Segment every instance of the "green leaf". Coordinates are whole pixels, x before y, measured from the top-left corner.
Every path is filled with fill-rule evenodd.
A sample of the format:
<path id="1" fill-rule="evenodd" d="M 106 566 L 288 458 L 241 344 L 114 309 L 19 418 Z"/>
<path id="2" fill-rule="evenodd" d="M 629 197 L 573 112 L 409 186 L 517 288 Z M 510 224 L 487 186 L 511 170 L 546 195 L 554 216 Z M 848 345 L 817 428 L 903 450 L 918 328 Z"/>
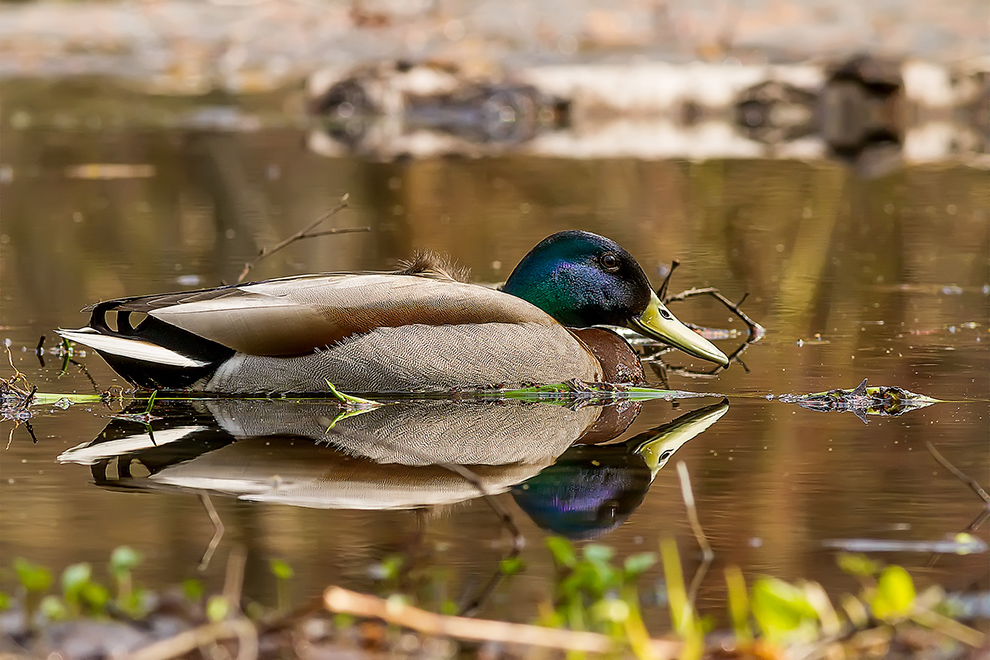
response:
<path id="1" fill-rule="evenodd" d="M 139 588 L 132 590 L 124 599 L 118 598 L 117 603 L 122 610 L 136 619 L 142 618 L 148 613 L 145 611 L 146 606 L 149 601 L 146 590 Z"/>
<path id="2" fill-rule="evenodd" d="M 657 562 L 657 557 L 655 553 L 649 552 L 644 552 L 627 557 L 624 563 L 624 572 L 627 579 L 635 579 L 651 567 Z"/>
<path id="3" fill-rule="evenodd" d="M 52 595 L 48 595 L 43 598 L 39 605 L 39 609 L 46 618 L 52 621 L 61 621 L 69 618 L 69 613 L 65 605 L 59 597 Z"/>
<path id="4" fill-rule="evenodd" d="M 405 558 L 400 555 L 391 555 L 383 559 L 378 566 L 377 577 L 384 581 L 392 581 L 396 580 L 400 577 L 402 569 L 405 563 Z"/>
<path id="5" fill-rule="evenodd" d="M 614 552 L 610 547 L 599 544 L 590 544 L 584 547 L 583 554 L 584 558 L 594 563 L 603 564 L 607 564 L 612 559 Z"/>
<path id="6" fill-rule="evenodd" d="M 202 583 L 198 580 L 194 578 L 188 578 L 182 582 L 181 586 L 183 593 L 188 601 L 195 603 L 199 602 L 203 598 L 204 590 Z"/>
<path id="7" fill-rule="evenodd" d="M 795 638 L 807 638 L 817 634 L 818 622 L 816 610 L 807 600 L 804 590 L 778 579 L 770 578 L 760 578 L 755 581 L 752 591 L 752 612 L 757 622 L 767 638 L 773 641 Z"/>
<path id="8" fill-rule="evenodd" d="M 11 607 L 13 601 L 10 595 L 6 593 L 0 591 L 0 612 L 3 612 L 7 610 Z"/>
<path id="9" fill-rule="evenodd" d="M 86 604 L 92 612 L 98 612 L 102 613 L 110 599 L 110 595 L 109 591 L 104 585 L 94 582 L 88 582 L 83 584 L 79 592 L 80 600 Z"/>
<path id="10" fill-rule="evenodd" d="M 128 546 L 119 546 L 112 552 L 109 566 L 112 573 L 119 578 L 124 574 L 132 570 L 142 562 L 142 556 L 140 553 Z"/>
<path id="11" fill-rule="evenodd" d="M 291 579 L 294 575 L 294 571 L 288 563 L 280 559 L 274 559 L 270 561 L 270 568 L 273 574 L 280 580 L 286 580 Z"/>
<path id="12" fill-rule="evenodd" d="M 85 585 L 90 581 L 92 573 L 91 566 L 87 563 L 79 563 L 68 566 L 64 569 L 61 578 L 63 593 L 67 600 L 77 600 L 80 593 Z"/>
<path id="13" fill-rule="evenodd" d="M 552 555 L 556 563 L 560 566 L 572 568 L 577 564 L 577 558 L 572 543 L 564 538 L 555 536 L 550 536 L 545 539 L 545 543 Z"/>
<path id="14" fill-rule="evenodd" d="M 14 563 L 14 567 L 18 580 L 25 589 L 30 592 L 43 592 L 49 589 L 53 580 L 52 573 L 46 568 L 42 566 L 36 565 L 22 558 L 17 558 Z"/>
<path id="15" fill-rule="evenodd" d="M 905 569 L 897 565 L 885 568 L 878 579 L 877 590 L 871 602 L 871 609 L 875 617 L 884 620 L 900 619 L 910 613 L 914 606 L 916 591 L 911 577 Z"/>
<path id="16" fill-rule="evenodd" d="M 522 571 L 525 567 L 525 563 L 520 557 L 510 557 L 500 561 L 499 566 L 499 570 L 502 575 L 507 576 L 514 575 Z"/>
<path id="17" fill-rule="evenodd" d="M 591 609 L 591 613 L 594 618 L 600 621 L 606 621 L 620 623 L 625 622 L 629 617 L 631 613 L 631 608 L 626 602 L 618 598 L 605 598 L 595 603 Z"/>
<path id="18" fill-rule="evenodd" d="M 882 565 L 878 562 L 869 558 L 863 554 L 840 552 L 837 557 L 837 563 L 841 570 L 848 574 L 859 577 L 871 577 L 880 572 Z"/>
<path id="19" fill-rule="evenodd" d="M 226 619 L 230 610 L 229 604 L 226 598 L 222 596 L 216 595 L 210 597 L 207 602 L 206 609 L 206 613 L 207 617 L 211 622 L 216 623 Z"/>

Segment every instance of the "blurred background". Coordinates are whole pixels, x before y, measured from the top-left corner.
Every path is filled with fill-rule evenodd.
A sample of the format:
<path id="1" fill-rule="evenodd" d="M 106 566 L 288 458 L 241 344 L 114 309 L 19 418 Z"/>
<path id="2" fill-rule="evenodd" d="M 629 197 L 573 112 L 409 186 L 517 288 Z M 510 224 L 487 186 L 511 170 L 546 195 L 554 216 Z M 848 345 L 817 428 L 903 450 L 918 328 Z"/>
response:
<path id="1" fill-rule="evenodd" d="M 293 0 L 0 2 L 0 333 L 11 347 L 13 363 L 44 390 L 92 392 L 85 374 L 35 356 L 39 336 L 86 322 L 79 309 L 98 299 L 231 283 L 258 251 L 294 233 L 349 194 L 350 206 L 330 224 L 372 231 L 303 241 L 262 261 L 252 278 L 307 272 L 390 268 L 422 247 L 449 253 L 481 282 L 502 281 L 530 247 L 554 231 L 576 227 L 608 235 L 633 253 L 656 285 L 677 258 L 671 290 L 717 286 L 769 330 L 730 370 L 709 379 L 669 372 L 670 387 L 732 394 L 730 409 L 715 426 L 677 451 L 690 467 L 702 519 L 719 559 L 701 590 L 702 605 L 721 602 L 723 566 L 738 563 L 746 573 L 821 580 L 832 594 L 855 586 L 835 568 L 830 541 L 854 538 L 931 542 L 961 531 L 979 511 L 979 502 L 924 451 L 929 439 L 958 467 L 986 484 L 990 252 L 990 3 L 980 0 L 933 3 L 920 0 L 805 0 L 564 2 L 548 0 L 398 2 Z M 54 463 L 60 452 L 94 438 L 107 422 L 102 408 L 40 414 L 33 422 L 37 445 L 20 425 L 0 458 L 1 561 L 20 555 L 57 567 L 82 559 L 101 563 L 116 544 L 133 544 L 148 556 L 144 579 L 178 580 L 192 572 L 213 529 L 195 497 L 111 492 L 96 487 L 87 468 Z M 275 588 L 260 566 L 274 556 L 297 567 L 299 596 L 332 581 L 366 589 L 373 581 L 368 567 L 417 539 L 458 583 L 477 584 L 493 570 L 504 547 L 491 512 L 477 501 L 427 513 L 323 511 L 221 500 L 217 504 L 232 540 L 248 544 L 255 570 L 246 588 L 258 598 Z M 689 571 L 699 562 L 672 470 L 663 470 L 625 524 L 600 536 L 622 556 L 654 547 L 660 534 L 677 538 Z M 950 401 L 865 425 L 852 414 L 824 414 L 767 400 L 765 396 L 854 387 L 865 378 Z M 526 522 L 528 571 L 494 599 L 490 615 L 529 620 L 553 573 L 538 525 Z M 884 556 L 951 590 L 987 589 L 986 557 L 902 552 Z M 698 300 L 674 308 L 680 318 L 742 333 L 722 346 L 741 343 L 746 328 L 711 301 Z M 669 421 L 686 410 L 661 401 L 643 411 L 626 436 Z M 99 389 L 123 383 L 93 354 L 84 363 Z M 206 577 L 222 581 L 222 561 Z"/>

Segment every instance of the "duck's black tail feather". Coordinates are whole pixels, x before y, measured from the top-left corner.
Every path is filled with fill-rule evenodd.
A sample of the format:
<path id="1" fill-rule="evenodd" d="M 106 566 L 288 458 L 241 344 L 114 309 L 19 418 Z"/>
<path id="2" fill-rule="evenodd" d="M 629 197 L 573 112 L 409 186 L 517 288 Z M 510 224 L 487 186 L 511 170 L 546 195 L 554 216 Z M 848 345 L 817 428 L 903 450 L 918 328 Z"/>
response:
<path id="1" fill-rule="evenodd" d="M 60 337 L 94 348 L 118 374 L 136 386 L 150 388 L 186 388 L 211 373 L 223 362 L 234 354 L 234 350 L 145 314 L 137 323 L 133 323 L 133 311 L 120 308 L 131 299 L 123 299 L 98 303 L 93 308 L 89 326 L 75 330 L 59 329 Z M 112 313 L 116 315 L 116 328 L 111 327 L 108 316 Z"/>

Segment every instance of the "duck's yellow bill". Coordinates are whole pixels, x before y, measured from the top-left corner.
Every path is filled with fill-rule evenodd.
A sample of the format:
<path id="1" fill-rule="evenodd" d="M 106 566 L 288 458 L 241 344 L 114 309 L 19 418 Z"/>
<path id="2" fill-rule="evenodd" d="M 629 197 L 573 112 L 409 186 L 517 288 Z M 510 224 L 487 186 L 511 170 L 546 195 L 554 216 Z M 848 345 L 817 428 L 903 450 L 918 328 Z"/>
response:
<path id="1" fill-rule="evenodd" d="M 728 365 L 728 357 L 709 341 L 683 324 L 670 313 L 657 296 L 653 293 L 649 304 L 643 314 L 638 318 L 634 318 L 632 322 L 635 329 L 645 335 L 657 339 L 673 346 L 693 356 L 712 361 L 724 366 Z"/>

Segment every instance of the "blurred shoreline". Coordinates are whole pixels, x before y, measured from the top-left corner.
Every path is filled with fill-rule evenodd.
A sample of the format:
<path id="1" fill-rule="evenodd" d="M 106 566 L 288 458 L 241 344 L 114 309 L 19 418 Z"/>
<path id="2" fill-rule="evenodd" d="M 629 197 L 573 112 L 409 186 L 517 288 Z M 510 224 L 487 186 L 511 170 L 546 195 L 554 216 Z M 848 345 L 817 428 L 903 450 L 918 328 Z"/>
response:
<path id="1" fill-rule="evenodd" d="M 845 2 L 833 0 L 748 0 L 736 3 L 711 0 L 627 0 L 604 7 L 590 0 L 525 2 L 510 0 L 469 2 L 464 0 L 318 2 L 314 0 L 168 0 L 64 3 L 49 1 L 0 5 L 0 76 L 7 78 L 96 75 L 127 79 L 152 93 L 200 94 L 213 90 L 247 93 L 276 89 L 302 81 L 318 68 L 402 59 L 455 64 L 469 75 L 489 75 L 496 70 L 518 70 L 540 65 L 593 63 L 624 64 L 648 62 L 730 64 L 787 64 L 841 60 L 863 52 L 875 57 L 956 65 L 969 63 L 990 54 L 990 3 L 972 0 L 937 5 L 920 0 Z"/>

